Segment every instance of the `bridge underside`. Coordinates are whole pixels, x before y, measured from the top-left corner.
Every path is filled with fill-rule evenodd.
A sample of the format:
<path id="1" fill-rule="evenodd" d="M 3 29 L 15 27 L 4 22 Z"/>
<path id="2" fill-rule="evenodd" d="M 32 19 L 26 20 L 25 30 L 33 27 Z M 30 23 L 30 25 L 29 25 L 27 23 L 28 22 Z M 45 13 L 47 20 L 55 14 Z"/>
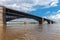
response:
<path id="1" fill-rule="evenodd" d="M 0 7 L 3 9 L 0 9 L 1 10 L 4 12 L 2 12 L 0 11 L 0 15 L 1 13 L 4 17 L 3 16 L 4 22 L 7 22 L 15 19 L 22 18 L 29 18 L 37 20 L 39 23 L 39 24 L 43 24 L 45 20 L 46 22 L 47 20 L 48 24 L 51 24 L 56 23 L 54 21 L 44 18 L 36 16 L 22 12 L 21 12 L 7 8 L 3 7 Z"/>

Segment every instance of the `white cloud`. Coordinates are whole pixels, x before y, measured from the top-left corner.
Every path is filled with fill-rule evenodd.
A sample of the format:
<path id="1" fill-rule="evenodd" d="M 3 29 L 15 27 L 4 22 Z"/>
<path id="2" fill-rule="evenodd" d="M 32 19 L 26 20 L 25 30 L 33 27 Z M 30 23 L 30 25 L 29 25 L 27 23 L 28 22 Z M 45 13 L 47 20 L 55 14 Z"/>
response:
<path id="1" fill-rule="evenodd" d="M 56 21 L 60 22 L 60 10 L 56 11 L 58 12 L 52 12 L 56 14 L 48 16 L 46 18 Z"/>
<path id="2" fill-rule="evenodd" d="M 37 9 L 35 8 L 34 7 L 34 6 L 38 6 L 37 5 L 46 7 L 50 7 L 57 6 L 58 0 L 0 0 L 0 5 L 3 5 L 7 7 L 12 8 L 19 10 L 28 12 L 29 11 L 35 11 Z"/>
<path id="3" fill-rule="evenodd" d="M 56 20 L 60 19 L 60 14 L 55 14 L 57 15 L 52 15 L 48 18 L 52 19 L 55 19 Z"/>
<path id="4" fill-rule="evenodd" d="M 53 0 L 51 4 L 49 5 L 53 6 L 57 6 L 58 0 L 53 1 L 55 0 Z"/>
<path id="5" fill-rule="evenodd" d="M 57 13 L 60 13 L 60 10 L 58 10 Z"/>

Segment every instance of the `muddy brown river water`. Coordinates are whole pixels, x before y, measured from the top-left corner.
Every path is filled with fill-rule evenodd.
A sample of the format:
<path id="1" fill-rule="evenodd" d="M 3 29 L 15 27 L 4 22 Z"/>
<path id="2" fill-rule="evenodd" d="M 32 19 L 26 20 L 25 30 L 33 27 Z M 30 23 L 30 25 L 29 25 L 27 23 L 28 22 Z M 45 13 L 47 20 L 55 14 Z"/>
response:
<path id="1" fill-rule="evenodd" d="M 19 25 L 8 25 L 6 28 L 5 36 L 5 40 L 60 40 L 60 24 L 45 24 L 41 25 L 35 24 L 23 24 Z"/>

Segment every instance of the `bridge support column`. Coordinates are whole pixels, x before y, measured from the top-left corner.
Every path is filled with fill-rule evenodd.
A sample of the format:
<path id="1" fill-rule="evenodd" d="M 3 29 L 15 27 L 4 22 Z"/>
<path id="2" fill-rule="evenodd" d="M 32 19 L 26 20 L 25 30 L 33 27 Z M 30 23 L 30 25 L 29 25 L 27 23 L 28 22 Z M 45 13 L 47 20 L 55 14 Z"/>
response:
<path id="1" fill-rule="evenodd" d="M 4 9 L 1 5 L 0 10 L 0 40 L 4 40 L 6 39 L 3 39 L 4 35 L 5 26 L 6 22 L 5 24 L 5 18 Z"/>
<path id="2" fill-rule="evenodd" d="M 44 24 L 44 18 L 42 18 L 40 22 L 39 20 L 39 24 Z"/>
<path id="3" fill-rule="evenodd" d="M 53 24 L 54 24 L 54 22 L 50 22 Z"/>
<path id="4" fill-rule="evenodd" d="M 49 24 L 53 24 L 50 20 L 48 23 Z"/>

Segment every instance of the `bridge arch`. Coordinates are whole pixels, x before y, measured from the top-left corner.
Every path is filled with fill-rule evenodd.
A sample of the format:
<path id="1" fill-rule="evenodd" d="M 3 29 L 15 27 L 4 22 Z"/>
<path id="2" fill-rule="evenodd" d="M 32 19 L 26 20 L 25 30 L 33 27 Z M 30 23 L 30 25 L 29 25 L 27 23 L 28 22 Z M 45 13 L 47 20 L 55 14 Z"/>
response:
<path id="1" fill-rule="evenodd" d="M 14 22 L 18 23 L 22 23 L 25 24 L 23 23 L 28 24 L 38 24 L 38 21 L 34 19 L 28 18 L 19 18 L 17 19 L 11 20 L 10 23 L 12 22 L 16 23 Z"/>
<path id="2" fill-rule="evenodd" d="M 17 10 L 6 9 L 6 15 L 10 16 L 11 18 L 7 18 L 7 22 L 8 21 L 18 18 L 29 18 L 37 20 L 39 23 L 39 24 L 43 24 L 45 20 L 46 21 L 49 23 L 47 24 L 49 24 L 53 22 L 53 21 L 50 20 L 45 18 L 40 17 L 33 15 L 27 13 L 16 11 Z M 12 15 L 13 17 L 11 17 Z"/>
<path id="3" fill-rule="evenodd" d="M 55 22 L 48 19 L 40 17 L 30 14 L 22 12 L 15 10 L 4 7 L 1 7 L 4 9 L 1 9 L 3 12 L 2 16 L 3 15 L 6 20 L 6 22 L 14 19 L 23 18 L 29 18 L 37 20 L 39 23 L 39 24 L 43 24 L 45 20 L 46 22 L 47 20 L 48 24 L 53 23 Z M 6 17 L 7 18 L 5 18 L 5 17 Z"/>

